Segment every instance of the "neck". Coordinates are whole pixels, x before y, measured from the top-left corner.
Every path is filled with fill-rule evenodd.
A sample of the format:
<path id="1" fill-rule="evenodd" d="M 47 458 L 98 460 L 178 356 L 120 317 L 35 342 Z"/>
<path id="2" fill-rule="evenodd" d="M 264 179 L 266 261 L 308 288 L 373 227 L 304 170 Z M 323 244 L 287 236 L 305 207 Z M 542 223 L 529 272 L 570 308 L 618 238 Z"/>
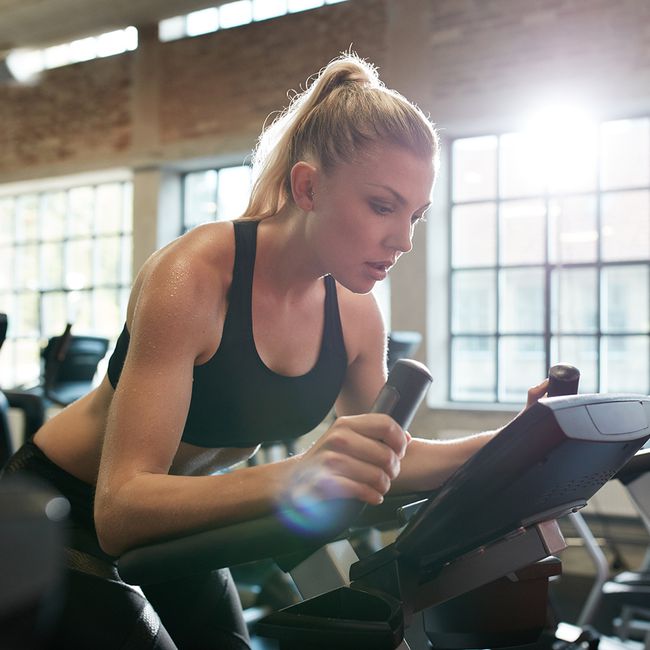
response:
<path id="1" fill-rule="evenodd" d="M 275 215 L 261 221 L 258 230 L 256 262 L 256 275 L 262 282 L 266 290 L 279 295 L 299 297 L 310 291 L 325 273 L 318 266 L 306 235 L 306 222 L 308 215 L 294 208 L 293 210 L 286 208 Z"/>

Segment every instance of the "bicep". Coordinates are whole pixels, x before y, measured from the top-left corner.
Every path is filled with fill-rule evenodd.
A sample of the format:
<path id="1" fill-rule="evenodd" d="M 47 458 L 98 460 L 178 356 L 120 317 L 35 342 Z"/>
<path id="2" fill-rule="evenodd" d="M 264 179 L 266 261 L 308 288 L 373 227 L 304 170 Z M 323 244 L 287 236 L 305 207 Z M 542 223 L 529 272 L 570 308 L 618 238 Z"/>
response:
<path id="1" fill-rule="evenodd" d="M 192 330 L 194 319 L 185 319 L 178 315 L 185 313 L 184 306 L 157 296 L 154 288 L 153 295 L 140 298 L 131 326 L 131 338 L 124 366 L 110 406 L 104 439 L 97 488 L 117 487 L 140 473 L 167 473 L 176 454 L 189 408 L 191 397 L 194 364 L 199 352 L 200 332 Z"/>

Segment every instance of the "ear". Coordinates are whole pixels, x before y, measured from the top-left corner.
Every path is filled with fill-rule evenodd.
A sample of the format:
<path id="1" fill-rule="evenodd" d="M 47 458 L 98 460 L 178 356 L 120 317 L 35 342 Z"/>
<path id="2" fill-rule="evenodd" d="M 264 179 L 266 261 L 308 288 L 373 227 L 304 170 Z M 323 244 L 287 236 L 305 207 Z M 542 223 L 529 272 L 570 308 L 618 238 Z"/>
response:
<path id="1" fill-rule="evenodd" d="M 291 184 L 292 196 L 295 203 L 299 208 L 307 212 L 312 211 L 314 203 L 315 187 L 318 173 L 316 167 L 309 163 L 304 161 L 299 161 L 293 167 L 291 171 Z"/>

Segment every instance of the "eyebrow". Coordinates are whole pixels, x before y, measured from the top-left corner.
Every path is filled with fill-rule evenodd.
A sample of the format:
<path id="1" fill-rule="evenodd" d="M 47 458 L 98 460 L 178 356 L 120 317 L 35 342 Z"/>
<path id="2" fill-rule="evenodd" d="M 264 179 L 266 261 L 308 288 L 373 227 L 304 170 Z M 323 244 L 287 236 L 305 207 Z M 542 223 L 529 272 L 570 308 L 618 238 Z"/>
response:
<path id="1" fill-rule="evenodd" d="M 388 185 L 371 183 L 366 183 L 366 185 L 383 189 L 391 193 L 400 204 L 405 205 L 407 204 L 407 200 L 399 193 Z M 430 200 L 419 209 L 425 210 L 431 206 Z"/>

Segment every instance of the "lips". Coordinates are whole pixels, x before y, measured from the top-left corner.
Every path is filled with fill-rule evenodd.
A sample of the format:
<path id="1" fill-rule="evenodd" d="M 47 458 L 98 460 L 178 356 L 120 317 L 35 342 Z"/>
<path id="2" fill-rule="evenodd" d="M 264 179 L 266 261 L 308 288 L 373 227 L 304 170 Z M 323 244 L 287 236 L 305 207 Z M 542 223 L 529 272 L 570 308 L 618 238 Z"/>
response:
<path id="1" fill-rule="evenodd" d="M 383 280 L 385 278 L 393 263 L 390 261 L 384 261 L 380 262 L 367 262 L 366 265 L 370 272 L 370 275 L 377 281 Z"/>

